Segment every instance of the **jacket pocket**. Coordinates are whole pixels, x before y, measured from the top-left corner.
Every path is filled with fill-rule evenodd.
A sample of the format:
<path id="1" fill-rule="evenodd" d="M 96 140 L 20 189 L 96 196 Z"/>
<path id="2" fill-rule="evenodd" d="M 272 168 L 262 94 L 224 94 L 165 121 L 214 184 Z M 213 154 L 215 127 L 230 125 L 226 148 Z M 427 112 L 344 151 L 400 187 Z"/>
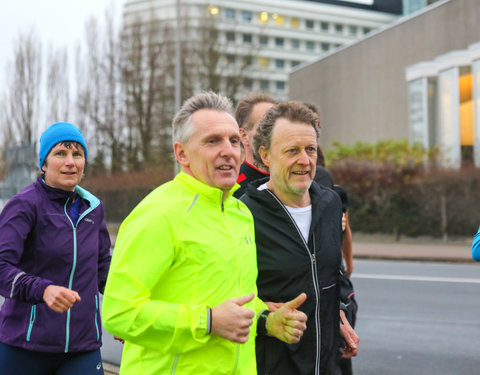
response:
<path id="1" fill-rule="evenodd" d="M 31 334 L 35 320 L 36 316 L 36 305 L 34 305 L 31 307 L 29 323 L 27 332 L 26 341 L 29 342 L 31 337 Z"/>
<path id="2" fill-rule="evenodd" d="M 96 332 L 96 339 L 97 343 L 100 339 L 99 322 L 99 303 L 98 296 L 96 293 L 95 298 L 95 317 L 94 317 Z"/>

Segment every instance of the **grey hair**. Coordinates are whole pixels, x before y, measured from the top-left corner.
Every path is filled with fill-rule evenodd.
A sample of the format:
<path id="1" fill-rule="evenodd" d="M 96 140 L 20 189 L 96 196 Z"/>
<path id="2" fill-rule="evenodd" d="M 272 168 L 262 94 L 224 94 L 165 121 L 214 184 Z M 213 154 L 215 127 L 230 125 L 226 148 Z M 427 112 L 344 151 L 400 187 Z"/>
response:
<path id="1" fill-rule="evenodd" d="M 311 125 L 315 131 L 317 141 L 319 136 L 318 121 L 318 115 L 315 113 L 303 103 L 294 101 L 289 101 L 280 103 L 270 108 L 260 122 L 253 138 L 254 154 L 254 160 L 262 166 L 268 168 L 263 162 L 259 154 L 259 150 L 262 145 L 268 151 L 270 148 L 273 131 L 276 121 L 280 118 L 284 118 L 292 122 L 306 123 Z"/>
<path id="2" fill-rule="evenodd" d="M 194 129 L 191 122 L 191 118 L 196 111 L 203 109 L 209 109 L 227 113 L 233 116 L 232 103 L 228 97 L 210 91 L 208 92 L 202 92 L 193 96 L 186 100 L 175 116 L 172 123 L 173 127 L 173 142 L 187 143 L 193 133 Z"/>

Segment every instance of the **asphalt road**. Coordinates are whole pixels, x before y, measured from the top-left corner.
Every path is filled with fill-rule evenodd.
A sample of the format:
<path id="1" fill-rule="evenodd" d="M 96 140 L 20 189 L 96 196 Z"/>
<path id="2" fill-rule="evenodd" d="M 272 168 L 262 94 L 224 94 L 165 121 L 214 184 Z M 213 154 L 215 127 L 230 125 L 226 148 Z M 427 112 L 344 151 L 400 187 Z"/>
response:
<path id="1" fill-rule="evenodd" d="M 360 309 L 356 330 L 361 339 L 359 356 L 353 360 L 354 375 L 475 375 L 480 373 L 480 292 L 480 265 L 414 262 L 356 260 L 353 280 Z M 102 353 L 104 361 L 114 364 L 120 364 L 122 345 L 104 332 L 104 342 Z"/>
<path id="2" fill-rule="evenodd" d="M 480 265 L 448 264 L 412 262 L 368 261 L 356 260 L 353 281 L 359 306 L 358 322 L 356 330 L 361 339 L 359 356 L 353 362 L 355 375 L 472 375 L 480 373 L 480 297 Z"/>

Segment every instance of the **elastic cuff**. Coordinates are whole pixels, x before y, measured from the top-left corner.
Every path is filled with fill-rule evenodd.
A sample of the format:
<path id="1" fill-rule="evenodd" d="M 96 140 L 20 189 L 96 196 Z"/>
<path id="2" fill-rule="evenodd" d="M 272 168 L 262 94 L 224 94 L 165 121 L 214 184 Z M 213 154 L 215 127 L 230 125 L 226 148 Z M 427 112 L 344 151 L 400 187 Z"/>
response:
<path id="1" fill-rule="evenodd" d="M 272 312 L 271 311 L 264 309 L 259 313 L 257 321 L 257 334 L 262 335 L 267 335 L 268 331 L 267 333 L 266 323 L 268 315 Z"/>
<path id="2" fill-rule="evenodd" d="M 211 334 L 212 326 L 212 309 L 209 307 L 207 307 L 207 334 Z"/>

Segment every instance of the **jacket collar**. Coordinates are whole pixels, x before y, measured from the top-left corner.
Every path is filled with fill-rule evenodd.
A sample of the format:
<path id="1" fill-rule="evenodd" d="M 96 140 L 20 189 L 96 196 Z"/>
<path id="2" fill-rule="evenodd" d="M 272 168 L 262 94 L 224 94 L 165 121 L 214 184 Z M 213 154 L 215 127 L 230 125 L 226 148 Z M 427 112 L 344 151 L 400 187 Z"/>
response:
<path id="1" fill-rule="evenodd" d="M 55 188 L 46 184 L 42 177 L 43 176 L 39 176 L 36 181 L 36 185 L 43 191 L 44 191 L 49 199 L 56 200 L 61 200 L 66 201 L 69 197 L 71 201 L 72 200 L 78 195 L 76 191 L 70 192 L 72 191 L 65 191 L 61 189 Z"/>
<path id="2" fill-rule="evenodd" d="M 223 191 L 220 189 L 212 187 L 198 180 L 192 176 L 182 171 L 180 171 L 175 177 L 175 181 L 180 183 L 190 190 L 215 203 L 222 203 L 223 197 Z M 228 202 L 233 194 L 240 186 L 239 184 L 235 184 L 229 192 L 226 198 L 223 202 L 224 204 Z"/>

